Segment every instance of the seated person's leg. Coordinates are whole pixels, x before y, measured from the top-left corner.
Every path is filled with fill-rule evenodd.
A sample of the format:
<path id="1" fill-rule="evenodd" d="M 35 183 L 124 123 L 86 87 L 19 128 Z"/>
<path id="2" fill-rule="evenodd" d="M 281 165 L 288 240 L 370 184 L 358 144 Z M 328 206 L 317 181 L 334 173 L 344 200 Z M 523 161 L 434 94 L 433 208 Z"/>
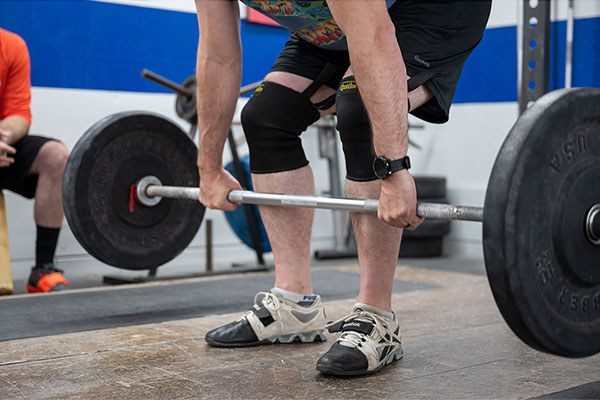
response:
<path id="1" fill-rule="evenodd" d="M 62 143 L 51 139 L 35 136 L 27 136 L 13 145 L 18 152 L 14 155 L 15 162 L 5 171 L 0 172 L 0 186 L 17 193 L 27 198 L 35 198 L 34 217 L 37 226 L 36 253 L 35 265 L 32 269 L 27 289 L 32 293 L 59 290 L 68 284 L 61 272 L 54 267 L 54 257 L 63 216 L 61 188 L 64 169 L 68 156 L 68 151 Z"/>

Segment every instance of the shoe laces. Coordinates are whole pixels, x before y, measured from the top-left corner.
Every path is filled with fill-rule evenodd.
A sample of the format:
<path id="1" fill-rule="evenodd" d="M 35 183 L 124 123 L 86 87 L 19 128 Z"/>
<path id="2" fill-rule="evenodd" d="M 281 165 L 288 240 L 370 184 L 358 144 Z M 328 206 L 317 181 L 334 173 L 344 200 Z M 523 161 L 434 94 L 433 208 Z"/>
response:
<path id="1" fill-rule="evenodd" d="M 375 334 L 373 330 L 369 336 L 360 332 L 352 331 L 343 332 L 338 339 L 338 343 L 345 346 L 354 348 L 358 347 L 362 347 L 362 343 L 366 342 L 366 337 L 372 337 L 372 339 L 378 342 L 385 341 L 379 345 L 393 345 L 394 343 L 393 339 L 397 336 L 390 328 L 386 318 L 375 313 L 357 309 L 348 315 L 341 318 L 336 321 L 328 323 L 325 328 L 328 328 L 336 324 L 343 322 L 358 321 L 370 323 L 374 326 Z"/>
<path id="2" fill-rule="evenodd" d="M 268 292 L 260 292 L 255 295 L 254 302 L 255 307 L 260 307 L 261 305 L 271 310 L 279 310 L 281 306 L 281 301 L 277 296 L 272 293 Z"/>

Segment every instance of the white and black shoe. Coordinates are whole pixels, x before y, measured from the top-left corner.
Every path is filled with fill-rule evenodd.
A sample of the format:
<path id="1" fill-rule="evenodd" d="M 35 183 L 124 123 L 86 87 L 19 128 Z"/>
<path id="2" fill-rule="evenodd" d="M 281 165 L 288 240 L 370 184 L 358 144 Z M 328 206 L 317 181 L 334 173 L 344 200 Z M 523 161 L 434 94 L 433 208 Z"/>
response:
<path id="1" fill-rule="evenodd" d="M 379 314 L 356 308 L 351 314 L 326 326 L 330 333 L 341 332 L 341 335 L 328 351 L 318 360 L 316 369 L 322 373 L 341 376 L 353 376 L 369 374 L 379 371 L 387 365 L 403 357 L 400 331 L 396 315 L 394 313 L 392 318 L 387 318 Z"/>
<path id="2" fill-rule="evenodd" d="M 209 345 L 220 347 L 243 347 L 276 343 L 291 343 L 297 341 L 304 342 L 325 341 L 326 337 L 324 333 L 325 323 L 325 314 L 323 305 L 319 296 L 306 296 L 304 301 L 297 303 L 269 292 L 260 292 L 255 296 L 253 308 L 240 319 L 212 330 L 206 334 L 205 339 Z"/>

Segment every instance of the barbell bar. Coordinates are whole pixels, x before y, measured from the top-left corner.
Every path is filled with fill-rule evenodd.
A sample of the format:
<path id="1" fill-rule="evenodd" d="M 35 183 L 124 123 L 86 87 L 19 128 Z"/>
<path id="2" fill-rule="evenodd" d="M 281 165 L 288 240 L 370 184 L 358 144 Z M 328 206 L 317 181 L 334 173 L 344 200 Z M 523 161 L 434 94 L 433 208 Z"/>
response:
<path id="1" fill-rule="evenodd" d="M 143 77 L 161 85 L 173 91 L 178 94 L 190 99 L 195 95 L 195 91 L 183 85 L 177 83 L 155 72 L 148 69 L 143 69 L 140 74 Z M 240 95 L 243 95 L 253 91 L 261 85 L 262 81 L 258 81 L 242 86 L 239 91 Z"/>
<path id="2" fill-rule="evenodd" d="M 228 199 L 231 203 L 261 205 L 268 206 L 299 207 L 369 213 L 377 213 L 379 204 L 378 200 L 370 199 L 338 198 L 332 197 L 262 193 L 244 190 L 234 190 L 229 192 Z M 140 203 L 149 206 L 154 205 L 157 198 L 164 198 L 198 200 L 200 195 L 200 188 L 164 186 L 158 183 L 150 184 L 149 181 L 154 181 L 155 177 L 144 177 L 137 185 L 137 193 Z M 483 222 L 483 208 L 478 207 L 431 203 L 418 203 L 417 214 L 421 217 L 433 219 L 455 220 Z"/>
<path id="3" fill-rule="evenodd" d="M 190 99 L 195 95 L 194 91 L 188 88 L 152 71 L 148 69 L 142 69 L 141 76 L 170 89 L 176 93 Z"/>
<path id="4" fill-rule="evenodd" d="M 335 210 L 366 213 L 378 213 L 379 201 L 374 199 L 364 199 L 282 194 L 256 192 L 245 190 L 233 190 L 228 193 L 228 201 L 238 204 L 248 204 L 268 206 L 293 207 Z M 198 200 L 200 195 L 200 188 L 186 187 L 163 186 L 155 176 L 149 176 L 140 180 L 136 186 L 137 196 L 140 203 L 146 206 L 154 206 L 163 198 L 191 200 Z M 483 222 L 484 214 L 484 207 L 479 207 L 436 203 L 418 202 L 417 207 L 417 216 L 429 219 Z M 593 205 L 586 215 L 583 225 L 588 239 L 593 245 L 600 245 L 600 197 L 597 203 Z"/>

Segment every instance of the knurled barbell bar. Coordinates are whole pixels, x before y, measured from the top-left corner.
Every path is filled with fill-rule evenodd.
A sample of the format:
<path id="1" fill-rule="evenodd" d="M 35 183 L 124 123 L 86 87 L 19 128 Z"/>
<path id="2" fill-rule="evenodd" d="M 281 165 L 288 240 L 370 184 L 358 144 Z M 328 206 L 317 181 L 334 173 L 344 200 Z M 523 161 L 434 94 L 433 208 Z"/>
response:
<path id="1" fill-rule="evenodd" d="M 242 204 L 251 204 L 269 206 L 296 207 L 351 211 L 352 212 L 377 213 L 378 207 L 378 200 L 368 199 L 339 198 L 331 197 L 264 193 L 242 190 L 229 191 L 228 200 L 233 203 Z M 163 198 L 198 200 L 200 193 L 200 188 L 163 186 L 159 179 L 153 176 L 149 176 L 141 179 L 136 186 L 136 194 L 140 203 L 147 206 L 156 205 Z M 479 207 L 460 206 L 444 204 L 428 203 L 418 203 L 418 215 L 424 218 L 483 222 L 483 208 Z"/>
<path id="2" fill-rule="evenodd" d="M 572 358 L 600 353 L 600 89 L 580 88 L 552 92 L 539 99 L 516 121 L 500 150 L 490 176 L 483 208 L 420 203 L 417 213 L 425 218 L 483 221 L 483 249 L 488 280 L 498 307 L 511 329 L 532 348 Z M 147 269 L 163 265 L 185 249 L 197 232 L 206 209 L 197 201 L 179 201 L 175 199 L 198 199 L 197 146 L 177 125 L 158 115 L 145 112 L 127 112 L 110 116 L 93 125 L 77 143 L 68 161 L 63 182 L 63 201 L 68 222 L 76 238 L 91 255 L 110 265 L 128 269 Z M 361 212 L 376 212 L 377 200 L 348 199 L 232 191 L 227 198 L 232 202 L 264 205 L 340 209 Z"/>

